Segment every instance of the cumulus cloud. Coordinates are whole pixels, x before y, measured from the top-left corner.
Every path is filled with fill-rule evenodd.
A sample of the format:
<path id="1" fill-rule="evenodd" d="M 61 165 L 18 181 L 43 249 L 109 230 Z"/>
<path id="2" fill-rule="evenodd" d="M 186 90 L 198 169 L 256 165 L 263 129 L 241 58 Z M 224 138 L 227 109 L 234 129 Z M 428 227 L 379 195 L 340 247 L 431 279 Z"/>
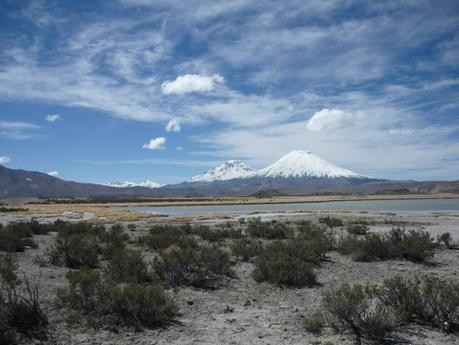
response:
<path id="1" fill-rule="evenodd" d="M 0 164 L 6 164 L 10 162 L 12 160 L 7 156 L 0 156 Z"/>
<path id="2" fill-rule="evenodd" d="M 60 174 L 59 173 L 58 171 L 51 171 L 47 173 L 47 174 L 51 176 L 56 177 Z"/>
<path id="3" fill-rule="evenodd" d="M 166 138 L 162 137 L 157 137 L 159 138 L 153 138 L 147 143 L 143 145 L 143 148 L 146 149 L 152 150 L 163 149 L 165 148 Z"/>
<path id="4" fill-rule="evenodd" d="M 167 123 L 166 127 L 166 131 L 169 132 L 180 132 L 181 130 L 181 128 L 180 123 L 178 119 L 172 119 Z"/>
<path id="5" fill-rule="evenodd" d="M 325 108 L 321 110 L 314 113 L 307 123 L 307 128 L 312 131 L 320 131 L 330 129 L 334 129 L 346 127 L 353 125 L 360 119 L 358 118 L 363 118 L 364 116 L 362 112 L 351 112 L 343 110 L 337 109 L 331 109 Z"/>
<path id="6" fill-rule="evenodd" d="M 219 84 L 224 83 L 224 78 L 217 74 L 211 76 L 207 76 L 199 74 L 187 74 L 185 75 L 178 76 L 175 80 L 171 81 L 168 80 L 162 83 L 161 87 L 164 94 L 183 94 L 193 92 L 206 92 L 211 91 Z"/>
<path id="7" fill-rule="evenodd" d="M 46 121 L 50 122 L 54 122 L 61 119 L 61 115 L 57 114 L 53 114 L 51 115 L 47 115 L 45 118 Z"/>

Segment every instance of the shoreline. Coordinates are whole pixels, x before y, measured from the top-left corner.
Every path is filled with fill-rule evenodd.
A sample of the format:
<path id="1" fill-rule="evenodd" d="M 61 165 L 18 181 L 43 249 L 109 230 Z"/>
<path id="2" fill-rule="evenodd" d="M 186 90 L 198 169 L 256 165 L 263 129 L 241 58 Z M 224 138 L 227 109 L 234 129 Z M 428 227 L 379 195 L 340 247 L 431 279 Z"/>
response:
<path id="1" fill-rule="evenodd" d="M 238 197 L 206 198 L 201 200 L 194 198 L 190 200 L 185 198 L 169 199 L 162 201 L 160 199 L 144 201 L 140 200 L 138 201 L 116 202 L 115 200 L 111 202 L 83 202 L 67 203 L 63 202 L 36 204 L 23 204 L 27 207 L 37 205 L 43 206 L 64 205 L 79 205 L 103 207 L 124 206 L 147 206 L 156 207 L 179 206 L 221 205 L 252 205 L 275 204 L 315 203 L 337 202 L 344 201 L 364 201 L 369 200 L 373 201 L 384 200 L 432 200 L 459 199 L 459 194 L 439 193 L 441 194 L 422 194 L 412 195 L 408 194 L 394 195 L 354 195 L 306 196 L 279 196 L 267 198 L 245 197 Z"/>

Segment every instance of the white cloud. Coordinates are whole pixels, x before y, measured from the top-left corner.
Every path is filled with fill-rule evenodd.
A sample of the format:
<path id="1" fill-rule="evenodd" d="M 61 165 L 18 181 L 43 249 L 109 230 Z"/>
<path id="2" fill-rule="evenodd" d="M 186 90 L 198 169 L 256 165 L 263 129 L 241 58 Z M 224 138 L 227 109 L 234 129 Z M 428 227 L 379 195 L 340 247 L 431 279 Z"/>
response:
<path id="1" fill-rule="evenodd" d="M 61 115 L 57 114 L 52 114 L 54 115 L 47 115 L 45 118 L 46 121 L 50 122 L 54 122 L 61 119 Z"/>
<path id="2" fill-rule="evenodd" d="M 0 156 L 0 164 L 6 164 L 10 162 L 12 160 L 7 156 Z"/>
<path id="3" fill-rule="evenodd" d="M 162 137 L 157 137 L 159 138 L 154 138 L 152 139 L 147 143 L 143 145 L 143 148 L 146 149 L 152 150 L 163 149 L 165 148 L 166 138 Z"/>
<path id="4" fill-rule="evenodd" d="M 0 121 L 0 137 L 5 137 L 10 139 L 19 140 L 23 140 L 28 139 L 35 135 L 31 131 L 39 129 L 40 127 L 36 125 L 31 123 L 12 121 Z"/>
<path id="5" fill-rule="evenodd" d="M 178 147 L 177 145 L 176 150 L 179 151 L 183 150 L 183 147 L 179 146 Z"/>
<path id="6" fill-rule="evenodd" d="M 211 76 L 207 76 L 199 74 L 187 74 L 179 76 L 174 80 L 172 81 L 166 81 L 162 83 L 161 87 L 164 94 L 183 94 L 193 92 L 205 92 L 212 91 L 218 84 L 222 84 L 224 82 L 224 78 L 217 74 Z"/>
<path id="7" fill-rule="evenodd" d="M 180 132 L 181 130 L 181 128 L 180 123 L 178 119 L 170 119 L 166 126 L 166 131 L 169 132 Z"/>
<path id="8" fill-rule="evenodd" d="M 307 123 L 307 128 L 312 131 L 320 131 L 324 130 L 342 128 L 347 127 L 353 125 L 360 119 L 364 117 L 363 112 L 351 112 L 343 110 L 337 109 L 331 109 L 326 108 L 314 113 Z"/>
<path id="9" fill-rule="evenodd" d="M 56 177 L 60 174 L 59 173 L 58 171 L 51 171 L 47 173 L 47 174 L 51 176 Z"/>

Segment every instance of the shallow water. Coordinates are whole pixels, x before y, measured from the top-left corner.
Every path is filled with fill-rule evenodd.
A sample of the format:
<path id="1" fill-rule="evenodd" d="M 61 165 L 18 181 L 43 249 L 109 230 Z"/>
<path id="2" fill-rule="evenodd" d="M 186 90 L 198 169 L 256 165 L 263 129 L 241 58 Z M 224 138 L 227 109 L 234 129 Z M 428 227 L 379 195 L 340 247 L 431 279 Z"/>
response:
<path id="1" fill-rule="evenodd" d="M 321 202 L 305 203 L 277 204 L 239 205 L 205 205 L 183 206 L 172 206 L 150 207 L 144 206 L 122 207 L 120 208 L 136 211 L 165 214 L 173 216 L 178 215 L 187 215 L 192 216 L 214 214 L 248 214 L 254 212 L 283 212 L 306 211 L 336 211 L 340 210 L 359 211 L 403 212 L 459 212 L 459 199 L 427 199 L 425 200 L 380 200 L 346 201 Z"/>

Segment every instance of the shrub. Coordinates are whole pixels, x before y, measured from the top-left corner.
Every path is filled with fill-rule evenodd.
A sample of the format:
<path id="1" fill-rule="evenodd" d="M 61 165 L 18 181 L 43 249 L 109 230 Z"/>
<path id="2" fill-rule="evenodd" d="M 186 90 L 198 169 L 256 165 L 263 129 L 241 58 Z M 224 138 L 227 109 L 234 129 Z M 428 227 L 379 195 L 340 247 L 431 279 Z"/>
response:
<path id="1" fill-rule="evenodd" d="M 326 291 L 323 295 L 322 300 L 323 308 L 328 314 L 328 321 L 332 327 L 338 330 L 351 332 L 355 335 L 357 344 L 362 343 L 362 338 L 369 338 L 374 339 L 383 337 L 394 330 L 399 324 L 398 318 L 393 308 L 389 308 L 385 306 L 379 301 L 375 299 L 375 294 L 369 289 L 361 285 L 352 285 L 346 284 L 338 288 Z"/>
<path id="2" fill-rule="evenodd" d="M 129 240 L 129 235 L 125 233 L 123 227 L 117 224 L 112 226 L 110 230 L 103 233 L 99 235 L 100 241 L 105 244 L 104 248 L 102 249 L 102 253 L 105 259 L 112 259 L 116 255 L 124 251 L 126 247 L 125 242 Z"/>
<path id="3" fill-rule="evenodd" d="M 46 339 L 46 327 L 48 323 L 47 317 L 42 310 L 39 298 L 38 289 L 37 285 L 33 283 L 24 275 L 23 280 L 19 279 L 16 273 L 16 268 L 13 263 L 9 258 L 1 257 L 0 260 L 0 343 L 5 344 L 15 344 L 16 337 L 15 334 L 20 333 L 27 336 L 42 339 Z"/>
<path id="4" fill-rule="evenodd" d="M 328 216 L 324 217 L 320 217 L 318 222 L 326 225 L 331 228 L 336 227 L 343 226 L 344 224 L 342 219 Z"/>
<path id="5" fill-rule="evenodd" d="M 320 312 L 316 310 L 311 314 L 304 318 L 304 326 L 307 331 L 313 333 L 320 333 L 324 327 L 325 323 L 324 317 L 323 316 Z"/>
<path id="6" fill-rule="evenodd" d="M 435 244 L 429 233 L 422 231 L 416 231 L 412 230 L 408 231 L 398 228 L 394 228 L 387 234 L 370 234 L 362 238 L 354 235 L 348 236 L 342 239 L 338 249 L 343 255 L 351 255 L 352 259 L 356 261 L 367 261 L 396 259 L 403 259 L 418 263 L 425 262 L 434 255 Z"/>
<path id="7" fill-rule="evenodd" d="M 110 304 L 110 313 L 115 317 L 117 321 L 130 326 L 151 328 L 159 326 L 169 322 L 178 314 L 178 308 L 173 300 L 162 288 L 155 286 L 143 286 L 136 284 L 130 284 L 124 287 L 117 287 L 112 289 L 109 296 Z"/>
<path id="8" fill-rule="evenodd" d="M 124 282 L 139 283 L 151 281 L 151 277 L 148 271 L 148 268 L 140 252 L 135 250 L 128 249 L 124 249 L 114 254 L 113 254 L 107 266 L 106 273 L 110 278 L 117 282 Z"/>
<path id="9" fill-rule="evenodd" d="M 442 233 L 439 237 L 438 235 L 437 240 L 438 245 L 442 245 L 449 249 L 451 249 L 455 247 L 454 244 L 451 234 L 448 232 L 444 232 L 446 233 Z"/>
<path id="10" fill-rule="evenodd" d="M 310 286 L 316 284 L 316 277 L 312 266 L 308 263 L 297 257 L 283 255 L 279 256 L 274 256 L 262 255 L 257 258 L 255 262 L 256 267 L 252 274 L 254 278 L 257 282 L 266 281 L 278 285 L 282 285 L 296 287 Z"/>
<path id="11" fill-rule="evenodd" d="M 50 250 L 47 253 L 51 263 L 57 265 L 62 265 L 69 268 L 77 269 L 84 266 L 95 268 L 99 266 L 99 259 L 98 255 L 101 251 L 101 247 L 96 237 L 90 236 L 81 236 L 77 234 L 66 237 L 58 237 L 56 240 L 56 245 Z"/>
<path id="12" fill-rule="evenodd" d="M 83 267 L 76 271 L 69 271 L 67 274 L 67 278 L 69 285 L 68 291 L 61 291 L 59 295 L 60 301 L 71 308 L 80 311 L 86 314 L 98 315 L 104 312 L 107 308 L 106 301 L 108 301 L 108 297 L 110 288 L 109 284 L 104 281 L 102 275 L 98 271 L 90 269 L 86 267 Z"/>
<path id="13" fill-rule="evenodd" d="M 28 247 L 37 248 L 36 243 L 32 240 L 33 235 L 38 235 L 47 234 L 50 230 L 50 226 L 46 224 L 41 224 L 34 220 L 26 222 L 10 223 L 5 226 L 0 225 L 0 250 L 8 252 L 20 252 L 24 251 Z"/>
<path id="14" fill-rule="evenodd" d="M 312 285 L 316 283 L 316 277 L 312 266 L 301 257 L 298 254 L 292 246 L 295 242 L 286 243 L 279 241 L 275 241 L 265 248 L 265 252 L 256 258 L 255 263 L 256 267 L 252 274 L 256 281 L 266 281 L 274 284 L 299 287 Z"/>
<path id="15" fill-rule="evenodd" d="M 77 269 L 84 266 L 95 268 L 99 266 L 99 255 L 102 251 L 102 242 L 108 243 L 119 234 L 111 232 L 106 233 L 104 226 L 100 225 L 94 225 L 84 222 L 72 223 L 61 221 L 56 221 L 52 227 L 58 232 L 55 246 L 47 250 L 47 255 L 51 263 L 55 265 L 62 265 L 69 268 Z"/>
<path id="16" fill-rule="evenodd" d="M 263 246 L 262 242 L 254 239 L 246 238 L 234 241 L 231 248 L 232 254 L 238 258 L 240 258 L 244 261 L 249 261 L 250 259 L 259 255 L 263 252 Z"/>
<path id="17" fill-rule="evenodd" d="M 260 218 L 258 218 L 249 221 L 247 227 L 247 233 L 249 236 L 266 239 L 272 240 L 273 239 L 285 239 L 290 237 L 293 235 L 293 231 L 285 223 L 279 222 L 274 220 L 270 222 L 262 222 Z"/>
<path id="18" fill-rule="evenodd" d="M 215 289 L 223 276 L 231 276 L 230 261 L 229 254 L 218 247 L 198 244 L 194 241 L 189 241 L 178 246 L 172 245 L 162 252 L 161 258 L 156 258 L 153 263 L 154 271 L 161 280 L 173 286 L 190 286 L 209 289 Z"/>
<path id="19" fill-rule="evenodd" d="M 367 222 L 365 221 L 359 220 L 361 221 L 355 221 L 348 223 L 346 227 L 346 231 L 350 234 L 357 235 L 365 235 L 368 233 L 369 227 Z"/>
<path id="20" fill-rule="evenodd" d="M 156 286 L 143 286 L 139 284 L 131 283 L 122 287 L 115 286 L 111 282 L 104 280 L 103 276 L 95 270 L 91 270 L 85 267 L 77 271 L 69 272 L 67 276 L 69 283 L 69 287 L 67 291 L 61 291 L 60 296 L 60 301 L 71 308 L 91 318 L 95 318 L 101 322 L 121 324 L 138 327 L 143 326 L 149 328 L 156 327 L 169 321 L 177 314 L 178 309 L 172 298 L 162 289 Z"/>
<path id="21" fill-rule="evenodd" d="M 162 250 L 174 244 L 178 245 L 183 242 L 187 242 L 187 237 L 183 229 L 176 226 L 164 225 L 158 225 L 150 228 L 149 234 L 144 236 L 139 239 L 140 243 L 141 243 L 152 249 L 157 250 Z"/>
<path id="22" fill-rule="evenodd" d="M 354 261 L 366 261 L 385 260 L 390 258 L 389 249 L 387 246 L 388 244 L 382 236 L 378 234 L 370 234 L 362 238 L 357 236 L 353 235 L 348 236 L 342 239 L 339 245 L 338 249 L 340 253 L 346 255 L 350 255 Z"/>
<path id="23" fill-rule="evenodd" d="M 386 279 L 378 291 L 381 301 L 387 305 L 392 306 L 403 319 L 406 323 L 411 321 L 432 324 L 446 331 L 454 331 L 459 329 L 459 284 L 448 280 L 433 276 L 427 275 L 420 277 L 416 277 L 412 279 L 403 279 L 399 276 L 388 279 Z"/>

